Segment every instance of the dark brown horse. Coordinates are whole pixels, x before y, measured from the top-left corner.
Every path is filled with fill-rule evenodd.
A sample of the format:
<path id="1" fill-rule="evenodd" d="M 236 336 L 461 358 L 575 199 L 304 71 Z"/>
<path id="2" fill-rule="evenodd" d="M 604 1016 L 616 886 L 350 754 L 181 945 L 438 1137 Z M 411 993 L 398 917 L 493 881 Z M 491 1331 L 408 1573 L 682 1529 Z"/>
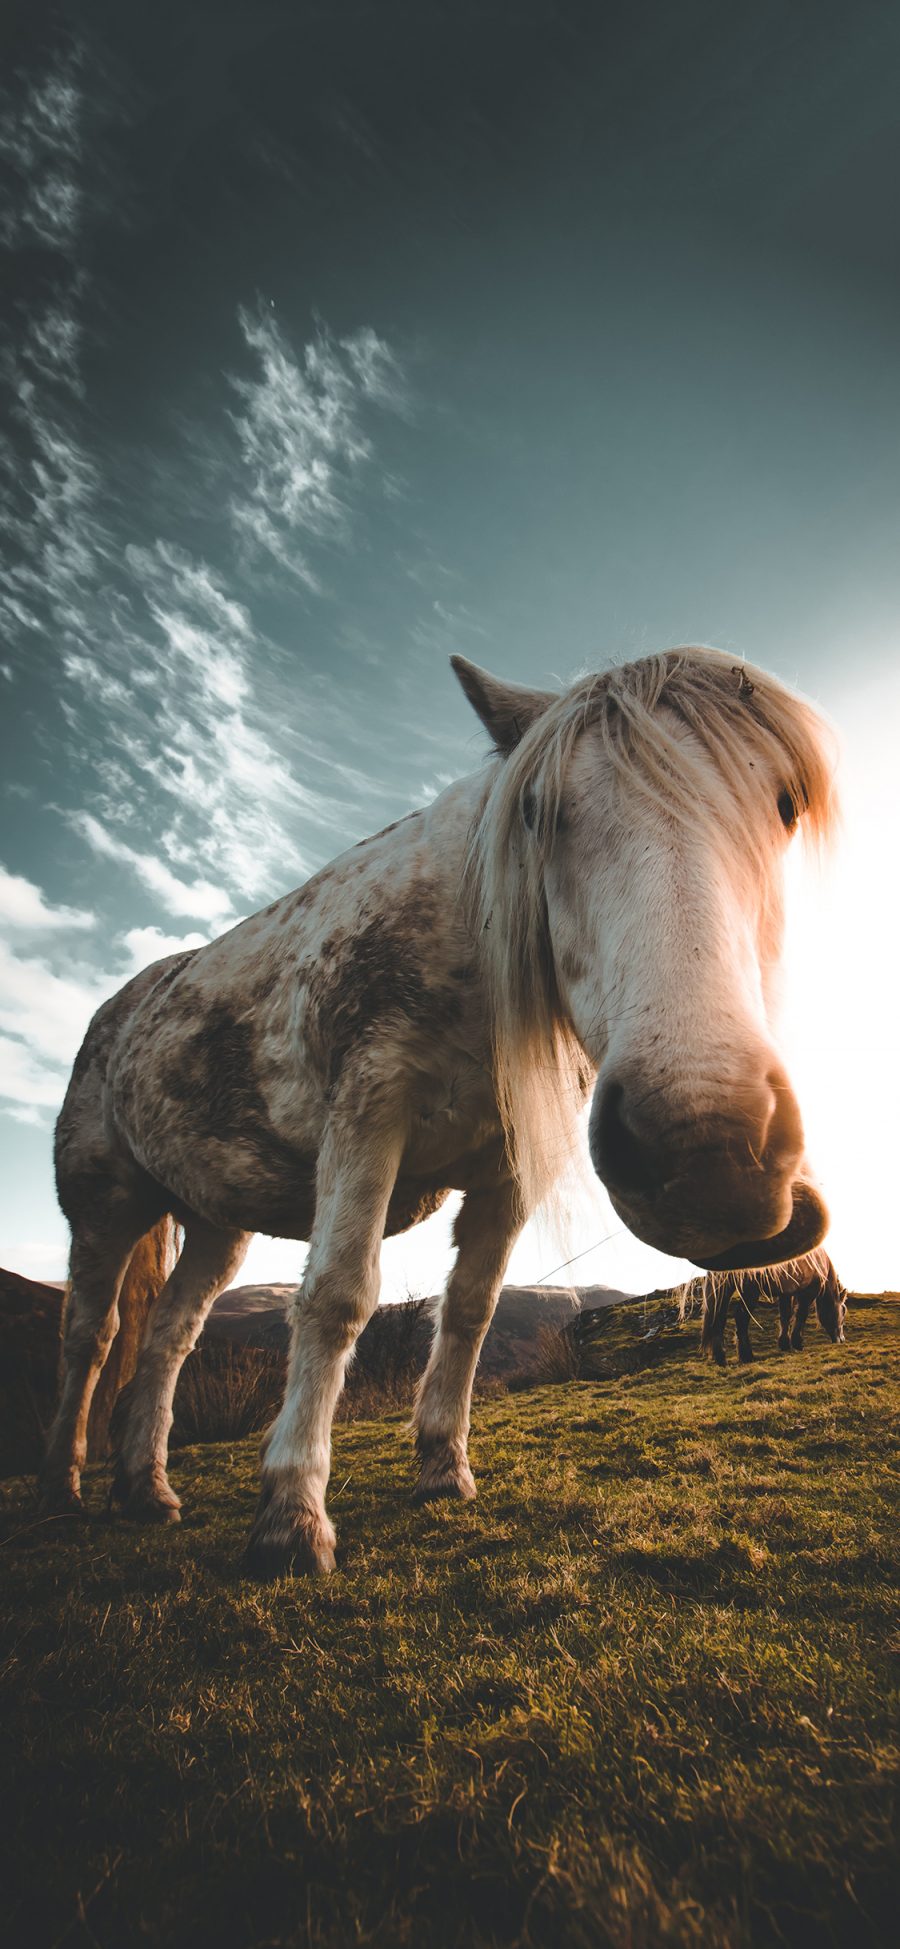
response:
<path id="1" fill-rule="evenodd" d="M 735 1324 L 739 1363 L 745 1364 L 754 1360 L 749 1328 L 761 1298 L 778 1303 L 780 1322 L 778 1346 L 782 1352 L 802 1351 L 804 1330 L 813 1305 L 820 1325 L 834 1343 L 843 1343 L 847 1294 L 827 1253 L 819 1250 L 777 1266 L 736 1274 L 709 1274 L 697 1284 L 702 1295 L 703 1313 L 701 1352 L 716 1365 L 725 1365 L 724 1337 L 730 1303 L 735 1300 Z"/>

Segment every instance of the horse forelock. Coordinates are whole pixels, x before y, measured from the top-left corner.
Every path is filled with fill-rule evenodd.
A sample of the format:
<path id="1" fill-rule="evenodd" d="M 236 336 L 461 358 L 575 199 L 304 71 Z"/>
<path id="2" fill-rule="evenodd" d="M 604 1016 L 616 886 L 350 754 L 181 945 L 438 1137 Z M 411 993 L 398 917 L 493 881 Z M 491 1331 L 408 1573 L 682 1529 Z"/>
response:
<path id="1" fill-rule="evenodd" d="M 578 1113 L 589 1077 L 586 1058 L 560 1002 L 547 914 L 544 874 L 558 820 L 568 766 L 577 741 L 588 729 L 600 734 L 603 751 L 622 787 L 693 829 L 712 791 L 719 840 L 731 838 L 742 872 L 760 869 L 762 887 L 771 876 L 771 812 L 763 806 L 757 764 L 791 795 L 808 841 L 826 844 L 836 824 L 835 749 L 828 728 L 815 709 L 768 674 L 713 649 L 678 648 L 580 678 L 536 719 L 508 758 L 497 760 L 474 831 L 469 866 L 492 1014 L 495 1079 L 512 1161 L 530 1203 L 543 1198 L 574 1152 Z"/>

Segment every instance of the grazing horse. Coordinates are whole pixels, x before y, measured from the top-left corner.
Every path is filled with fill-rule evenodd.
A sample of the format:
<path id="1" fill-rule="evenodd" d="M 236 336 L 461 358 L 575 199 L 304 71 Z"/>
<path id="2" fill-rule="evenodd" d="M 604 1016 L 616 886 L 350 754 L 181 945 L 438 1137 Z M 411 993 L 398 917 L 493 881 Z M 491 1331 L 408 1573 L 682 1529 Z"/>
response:
<path id="1" fill-rule="evenodd" d="M 828 1255 L 821 1248 L 787 1263 L 738 1275 L 708 1273 L 700 1283 L 703 1305 L 701 1352 L 719 1366 L 725 1364 L 724 1337 L 730 1302 L 735 1301 L 735 1323 L 739 1364 L 747 1364 L 754 1359 L 749 1327 L 761 1297 L 778 1303 L 780 1322 L 778 1345 L 781 1352 L 802 1351 L 804 1332 L 810 1309 L 814 1305 L 819 1323 L 835 1345 L 844 1341 L 847 1294 Z"/>
<path id="2" fill-rule="evenodd" d="M 454 657 L 456 676 L 494 743 L 488 763 L 211 944 L 148 967 L 97 1012 L 78 1057 L 56 1131 L 57 1185 L 73 1237 L 62 1394 L 42 1473 L 46 1507 L 77 1512 L 87 1406 L 117 1325 L 117 1296 L 135 1243 L 167 1213 L 184 1226 L 184 1250 L 150 1317 L 121 1438 L 113 1495 L 128 1515 L 162 1522 L 178 1518 L 165 1467 L 175 1381 L 217 1295 L 235 1276 L 254 1230 L 310 1241 L 305 1274 L 295 1300 L 286 1395 L 264 1446 L 261 1494 L 245 1561 L 257 1575 L 333 1567 L 334 1533 L 325 1510 L 332 1418 L 353 1344 L 378 1302 L 380 1242 L 432 1214 L 452 1189 L 465 1194 L 454 1232 L 457 1251 L 416 1406 L 420 1496 L 475 1494 L 466 1451 L 473 1375 L 515 1237 L 570 1160 L 590 1090 L 589 1154 L 623 1221 L 650 1245 L 723 1269 L 776 1261 L 818 1243 L 827 1215 L 806 1171 L 800 1112 L 773 1042 L 768 1003 L 781 948 L 784 853 L 799 823 L 821 839 L 833 814 L 832 747 L 815 711 L 771 677 L 715 651 L 678 648 L 579 681 L 561 695 L 507 684 Z"/>

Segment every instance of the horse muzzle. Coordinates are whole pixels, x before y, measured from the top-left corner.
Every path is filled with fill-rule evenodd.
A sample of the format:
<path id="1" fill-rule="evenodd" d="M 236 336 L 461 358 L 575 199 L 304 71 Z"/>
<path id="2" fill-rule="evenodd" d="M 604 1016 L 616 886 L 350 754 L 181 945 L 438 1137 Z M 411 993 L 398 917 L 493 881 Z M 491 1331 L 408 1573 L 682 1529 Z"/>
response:
<path id="1" fill-rule="evenodd" d="M 803 1171 L 803 1134 L 799 1111 L 784 1072 L 771 1061 L 761 1077 L 732 1090 L 726 1109 L 714 1108 L 694 1117 L 668 1114 L 663 1096 L 637 1076 L 599 1079 L 591 1114 L 589 1140 L 593 1166 L 605 1184 L 616 1212 L 640 1239 L 667 1254 L 687 1258 L 706 1270 L 723 1271 L 762 1268 L 808 1252 L 821 1241 L 829 1222 L 823 1201 Z"/>

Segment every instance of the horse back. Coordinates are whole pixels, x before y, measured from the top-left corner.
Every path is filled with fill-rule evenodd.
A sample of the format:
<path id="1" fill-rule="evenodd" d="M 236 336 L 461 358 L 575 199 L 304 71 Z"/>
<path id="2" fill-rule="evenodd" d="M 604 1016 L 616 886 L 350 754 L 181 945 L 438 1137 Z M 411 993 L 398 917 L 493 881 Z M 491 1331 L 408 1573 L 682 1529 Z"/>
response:
<path id="1" fill-rule="evenodd" d="M 300 889 L 289 893 L 209 945 L 154 965 L 128 984 L 95 1016 L 75 1069 L 61 1123 L 68 1133 L 102 1129 L 178 1202 L 215 1220 L 306 1237 L 311 1225 L 315 1163 L 323 1129 L 348 1081 L 357 1096 L 368 1086 L 406 1090 L 410 1117 L 429 1115 L 453 1071 L 479 1070 L 481 1098 L 488 1054 L 483 1002 L 460 891 L 467 820 L 458 803 L 433 833 L 428 809 L 351 850 Z M 427 1178 L 441 1177 L 440 1157 L 425 1157 Z"/>

